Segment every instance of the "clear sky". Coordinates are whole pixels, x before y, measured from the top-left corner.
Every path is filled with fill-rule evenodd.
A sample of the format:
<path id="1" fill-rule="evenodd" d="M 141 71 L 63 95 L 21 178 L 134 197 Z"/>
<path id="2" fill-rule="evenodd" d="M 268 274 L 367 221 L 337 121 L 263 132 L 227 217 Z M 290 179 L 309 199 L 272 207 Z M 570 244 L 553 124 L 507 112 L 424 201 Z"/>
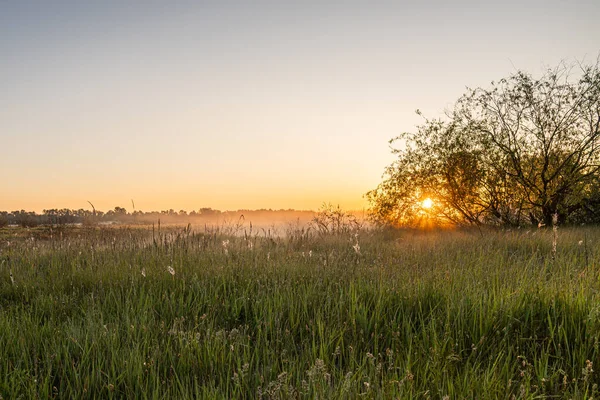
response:
<path id="1" fill-rule="evenodd" d="M 101 211 L 124 205 L 129 210 L 132 198 L 141 210 L 219 208 L 283 208 L 316 209 L 325 201 L 353 210 L 365 206 L 364 193 L 378 185 L 385 166 L 393 160 L 387 141 L 421 122 L 414 112 L 417 108 L 432 118 L 438 116 L 469 87 L 486 85 L 521 68 L 535 74 L 563 59 L 594 62 L 600 51 L 600 1 L 543 1 L 245 1 L 52 1 L 0 0 L 0 210 L 63 208 L 88 208 L 88 199 Z"/>

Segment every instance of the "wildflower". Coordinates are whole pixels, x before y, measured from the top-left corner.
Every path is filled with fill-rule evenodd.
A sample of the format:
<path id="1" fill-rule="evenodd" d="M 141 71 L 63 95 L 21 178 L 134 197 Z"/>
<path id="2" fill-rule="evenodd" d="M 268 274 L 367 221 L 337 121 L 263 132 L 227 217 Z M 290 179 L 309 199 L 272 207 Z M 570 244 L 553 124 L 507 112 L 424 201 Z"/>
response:
<path id="1" fill-rule="evenodd" d="M 360 244 L 359 246 L 358 241 L 354 246 L 353 244 L 353 248 L 356 253 L 356 254 L 360 254 Z"/>
<path id="2" fill-rule="evenodd" d="M 586 365 L 585 370 L 586 374 L 591 374 L 593 371 L 593 364 L 590 360 L 586 360 Z"/>
<path id="3" fill-rule="evenodd" d="M 337 346 L 334 353 L 333 354 L 332 353 L 333 357 L 339 356 L 341 354 L 341 350 L 340 346 Z"/>
<path id="4" fill-rule="evenodd" d="M 228 339 L 230 340 L 234 340 L 239 336 L 239 332 L 238 329 L 234 328 L 229 332 Z"/>
<path id="5" fill-rule="evenodd" d="M 330 375 L 327 371 L 324 361 L 320 359 L 316 359 L 315 363 L 307 372 L 310 381 L 314 381 L 318 380 L 322 378 L 328 383 L 330 379 Z"/>
<path id="6" fill-rule="evenodd" d="M 307 393 L 310 387 L 307 381 L 303 379 L 301 382 L 302 391 L 305 393 Z"/>
<path id="7" fill-rule="evenodd" d="M 583 244 L 583 240 L 579 240 L 578 243 L 579 247 L 580 246 Z"/>
<path id="8" fill-rule="evenodd" d="M 14 285 L 15 285 L 15 281 L 11 270 L 10 272 L 10 276 L 11 284 Z"/>
<path id="9" fill-rule="evenodd" d="M 349 372 L 345 375 L 344 380 L 342 387 L 342 393 L 344 393 L 349 392 L 351 388 L 351 384 L 352 372 Z"/>
<path id="10" fill-rule="evenodd" d="M 146 275 L 146 271 L 145 268 L 142 268 L 141 273 L 141 274 L 145 279 Z"/>
<path id="11" fill-rule="evenodd" d="M 311 250 L 308 252 L 309 258 L 312 257 L 312 250 Z"/>
<path id="12" fill-rule="evenodd" d="M 242 365 L 242 373 L 244 374 L 248 371 L 249 367 L 249 365 L 250 364 L 246 363 Z"/>
<path id="13" fill-rule="evenodd" d="M 175 270 L 170 266 L 168 266 L 167 269 L 169 273 L 173 276 L 175 275 Z"/>
<path id="14" fill-rule="evenodd" d="M 230 242 L 229 240 L 226 240 L 222 241 L 222 246 L 224 250 L 224 252 L 227 256 L 228 252 L 228 246 Z"/>

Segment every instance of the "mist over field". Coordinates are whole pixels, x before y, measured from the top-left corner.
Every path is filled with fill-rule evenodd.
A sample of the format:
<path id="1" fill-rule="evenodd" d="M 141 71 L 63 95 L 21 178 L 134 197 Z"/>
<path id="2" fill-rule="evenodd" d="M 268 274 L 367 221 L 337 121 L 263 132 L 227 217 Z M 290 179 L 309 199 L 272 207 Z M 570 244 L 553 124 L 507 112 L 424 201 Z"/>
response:
<path id="1" fill-rule="evenodd" d="M 0 227 L 21 227 L 30 228 L 42 226 L 129 226 L 133 227 L 166 226 L 190 227 L 195 230 L 208 232 L 217 231 L 226 232 L 233 235 L 242 235 L 283 236 L 300 229 L 329 230 L 323 223 L 323 216 L 345 223 L 351 221 L 358 227 L 367 227 L 371 224 L 365 211 L 347 211 L 329 204 L 323 204 L 321 208 L 315 211 L 301 210 L 248 210 L 222 211 L 209 208 L 202 208 L 198 211 L 189 212 L 182 210 L 178 212 L 172 209 L 159 212 L 128 211 L 120 206 L 106 212 L 95 210 L 81 210 L 58 209 L 45 210 L 40 214 L 23 210 L 10 212 L 0 211 Z"/>

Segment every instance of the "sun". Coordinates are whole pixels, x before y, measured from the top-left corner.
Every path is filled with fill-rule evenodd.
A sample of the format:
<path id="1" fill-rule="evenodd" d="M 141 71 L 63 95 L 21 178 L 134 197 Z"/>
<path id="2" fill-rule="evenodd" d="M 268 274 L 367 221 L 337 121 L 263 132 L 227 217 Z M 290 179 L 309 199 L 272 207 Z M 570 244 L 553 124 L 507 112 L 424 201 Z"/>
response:
<path id="1" fill-rule="evenodd" d="M 427 209 L 428 209 L 432 208 L 433 204 L 433 201 L 429 198 L 427 198 L 423 200 L 421 204 L 422 208 Z"/>

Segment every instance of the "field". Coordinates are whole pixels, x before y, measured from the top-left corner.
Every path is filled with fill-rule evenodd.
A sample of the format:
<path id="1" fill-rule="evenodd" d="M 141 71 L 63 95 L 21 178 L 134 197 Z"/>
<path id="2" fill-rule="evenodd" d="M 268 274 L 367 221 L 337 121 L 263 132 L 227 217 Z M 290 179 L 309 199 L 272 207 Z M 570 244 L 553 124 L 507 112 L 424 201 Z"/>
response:
<path id="1" fill-rule="evenodd" d="M 397 232 L 363 231 L 333 235 L 320 235 L 301 230 L 291 231 L 288 237 L 271 237 L 263 232 L 229 237 L 224 232 L 175 227 L 163 230 L 144 228 L 45 227 L 28 230 L 20 228 L 0 228 L 0 394 L 4 399 L 27 398 L 348 398 L 589 398 L 598 396 L 600 357 L 600 228 L 559 228 L 556 255 L 552 250 L 552 229 L 530 229 L 436 232 Z"/>

